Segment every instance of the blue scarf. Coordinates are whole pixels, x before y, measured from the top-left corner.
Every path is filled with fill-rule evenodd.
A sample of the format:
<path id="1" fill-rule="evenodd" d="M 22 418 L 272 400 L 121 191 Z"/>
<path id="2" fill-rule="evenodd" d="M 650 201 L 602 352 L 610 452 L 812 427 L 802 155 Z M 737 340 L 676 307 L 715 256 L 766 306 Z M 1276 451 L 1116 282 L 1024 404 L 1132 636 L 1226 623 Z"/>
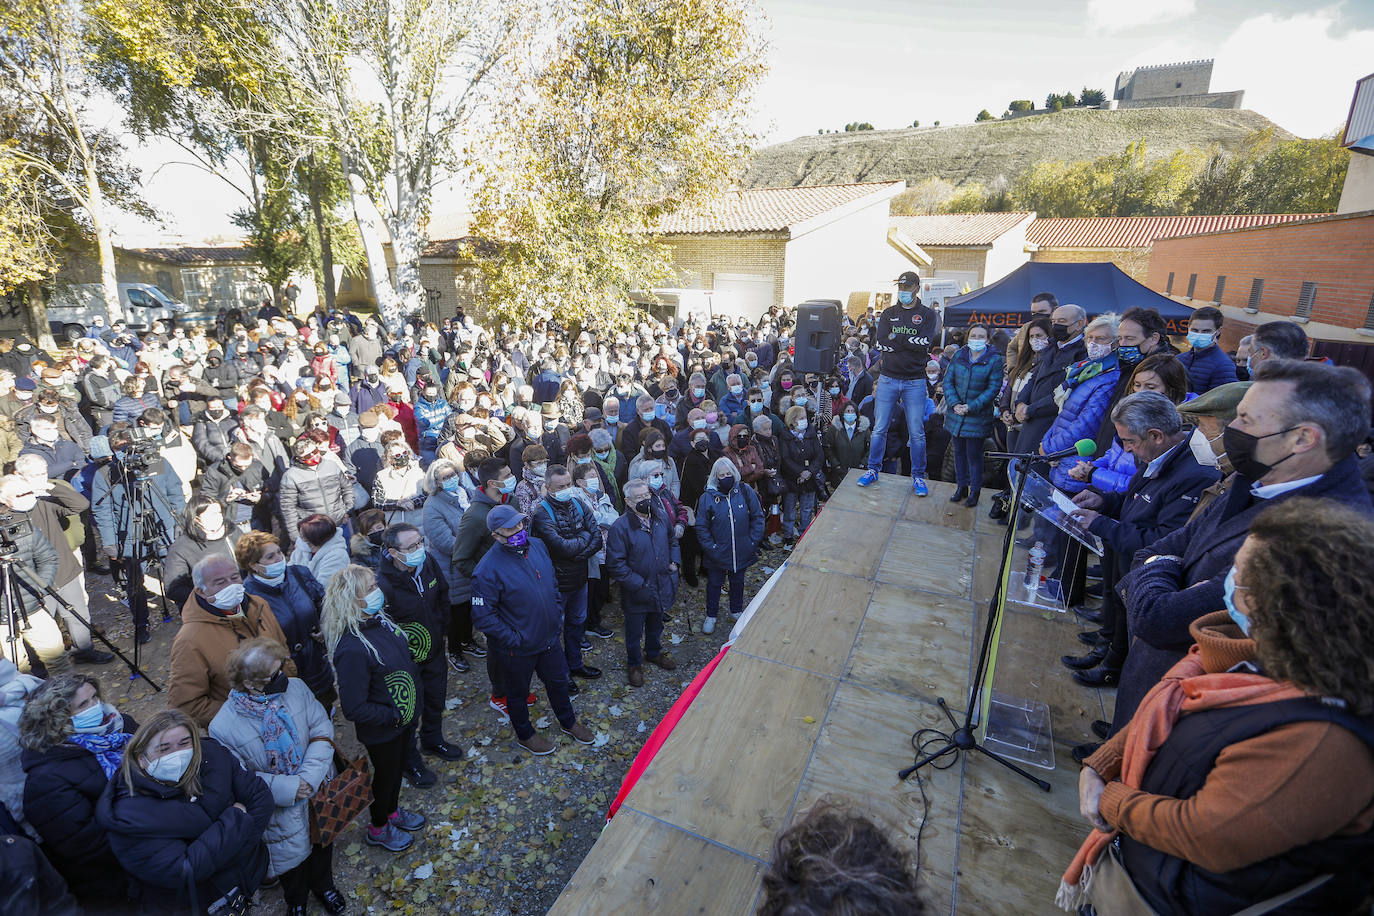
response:
<path id="1" fill-rule="evenodd" d="M 96 758 L 106 778 L 111 778 L 122 762 L 125 747 L 133 736 L 121 730 L 107 734 L 76 733 L 68 737 L 68 741 L 91 752 Z"/>
<path id="2" fill-rule="evenodd" d="M 1084 360 L 1074 364 L 1067 370 L 1063 385 L 1066 390 L 1071 390 L 1080 384 L 1105 373 L 1118 369 L 1118 360 L 1114 351 L 1100 360 Z"/>
<path id="3" fill-rule="evenodd" d="M 284 702 L 284 694 L 260 695 L 249 695 L 236 690 L 229 693 L 229 701 L 233 704 L 235 712 L 244 717 L 261 721 L 260 733 L 267 755 L 266 771 L 277 775 L 293 775 L 298 773 L 303 760 L 297 728 Z"/>

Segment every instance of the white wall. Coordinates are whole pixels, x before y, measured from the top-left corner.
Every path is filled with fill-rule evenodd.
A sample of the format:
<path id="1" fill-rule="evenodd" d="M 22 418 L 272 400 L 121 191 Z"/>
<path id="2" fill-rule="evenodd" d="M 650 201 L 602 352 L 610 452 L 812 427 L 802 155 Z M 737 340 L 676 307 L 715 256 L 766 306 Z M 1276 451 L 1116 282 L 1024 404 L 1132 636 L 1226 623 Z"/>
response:
<path id="1" fill-rule="evenodd" d="M 987 286 L 1005 277 L 1031 258 L 1026 249 L 1026 233 L 1033 217 L 1028 217 L 1019 224 L 995 240 L 991 249 L 987 252 L 982 285 Z"/>
<path id="2" fill-rule="evenodd" d="M 1352 153 L 1337 213 L 1349 213 L 1374 210 L 1374 156 L 1358 153 Z"/>
<path id="3" fill-rule="evenodd" d="M 809 299 L 835 299 L 847 303 L 849 292 L 857 290 L 891 290 L 893 280 L 904 270 L 915 269 L 906 258 L 890 246 L 887 240 L 890 203 L 884 199 L 788 241 L 786 245 L 783 297 L 785 304 L 793 306 Z"/>

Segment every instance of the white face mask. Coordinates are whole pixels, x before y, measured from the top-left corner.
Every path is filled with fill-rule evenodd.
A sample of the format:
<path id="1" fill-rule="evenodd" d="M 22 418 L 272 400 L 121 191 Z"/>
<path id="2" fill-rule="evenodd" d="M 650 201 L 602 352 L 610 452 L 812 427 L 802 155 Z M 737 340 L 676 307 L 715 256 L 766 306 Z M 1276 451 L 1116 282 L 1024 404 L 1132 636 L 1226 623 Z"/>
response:
<path id="1" fill-rule="evenodd" d="M 233 583 L 226 586 L 209 599 L 210 603 L 221 610 L 230 610 L 238 607 L 243 600 L 245 592 L 244 586 L 240 583 Z"/>
<path id="2" fill-rule="evenodd" d="M 1109 343 L 1099 343 L 1089 342 L 1086 347 L 1087 351 L 1087 355 L 1090 360 L 1099 360 L 1104 358 L 1112 352 L 1112 345 Z"/>
<path id="3" fill-rule="evenodd" d="M 1045 338 L 1032 338 L 1029 342 L 1033 352 L 1042 352 L 1049 346 L 1049 340 Z"/>
<path id="4" fill-rule="evenodd" d="M 194 751 L 193 747 L 172 752 L 152 761 L 143 760 L 144 770 L 151 778 L 164 783 L 175 784 L 182 778 L 190 764 Z"/>
<path id="5" fill-rule="evenodd" d="M 27 496 L 17 498 L 11 502 L 11 507 L 14 511 L 23 512 L 28 512 L 35 508 L 37 501 L 37 497 L 32 494 Z"/>

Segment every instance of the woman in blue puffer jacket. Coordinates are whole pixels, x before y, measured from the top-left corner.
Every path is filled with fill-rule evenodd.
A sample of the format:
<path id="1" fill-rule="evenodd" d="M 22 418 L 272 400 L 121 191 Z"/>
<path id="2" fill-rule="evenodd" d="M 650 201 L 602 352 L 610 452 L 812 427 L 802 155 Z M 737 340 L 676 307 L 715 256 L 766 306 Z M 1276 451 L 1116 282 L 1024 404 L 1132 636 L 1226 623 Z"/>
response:
<path id="1" fill-rule="evenodd" d="M 298 675 L 327 711 L 337 699 L 334 674 L 320 631 L 320 611 L 325 589 L 305 565 L 288 565 L 275 536 L 266 532 L 250 531 L 239 539 L 235 549 L 235 557 L 242 573 L 245 593 L 261 597 L 268 605 L 286 637 L 286 647 L 295 664 Z"/>
<path id="2" fill-rule="evenodd" d="M 1102 316 L 1089 323 L 1083 334 L 1089 358 L 1069 366 L 1065 380 L 1055 395 L 1060 404 L 1059 413 L 1042 440 L 1041 453 L 1048 454 L 1070 448 L 1080 439 L 1094 439 L 1110 405 L 1120 376 L 1120 370 L 1114 350 L 1117 330 L 1115 316 Z M 1076 463 L 1061 461 L 1052 470 L 1050 480 L 1059 489 L 1068 493 L 1076 493 L 1086 488 L 1086 482 L 1070 478 L 1069 471 Z"/>
<path id="3" fill-rule="evenodd" d="M 764 517 L 760 502 L 753 488 L 742 484 L 739 471 L 729 458 L 720 458 L 712 467 L 696 511 L 696 531 L 708 573 L 704 634 L 713 632 L 718 614 L 721 585 L 729 578 L 730 612 L 735 615 L 743 612 L 744 570 L 755 562 L 764 530 Z"/>
<path id="4" fill-rule="evenodd" d="M 1148 357 L 1135 367 L 1124 390 L 1126 395 L 1144 391 L 1154 391 L 1164 395 L 1177 405 L 1197 396 L 1187 390 L 1189 376 L 1179 360 L 1173 353 L 1159 353 Z M 1114 439 L 1111 449 L 1107 453 L 1090 464 L 1085 461 L 1069 471 L 1069 477 L 1079 481 L 1090 480 L 1091 486 L 1100 492 L 1124 492 L 1139 469 L 1135 457 L 1124 449 L 1119 439 Z"/>

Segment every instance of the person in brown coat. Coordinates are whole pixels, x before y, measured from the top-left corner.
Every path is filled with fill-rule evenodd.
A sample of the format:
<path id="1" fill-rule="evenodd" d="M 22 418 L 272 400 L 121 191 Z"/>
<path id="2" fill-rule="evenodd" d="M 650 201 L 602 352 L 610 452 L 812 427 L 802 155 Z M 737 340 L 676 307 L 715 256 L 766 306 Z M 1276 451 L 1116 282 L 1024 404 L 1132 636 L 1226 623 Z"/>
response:
<path id="1" fill-rule="evenodd" d="M 183 607 L 181 626 L 172 643 L 168 701 L 170 706 L 181 709 L 203 727 L 207 727 L 228 696 L 230 684 L 226 666 L 227 657 L 241 642 L 258 637 L 268 637 L 286 645 L 286 638 L 280 625 L 263 599 L 245 594 L 238 568 L 233 558 L 220 554 L 209 554 L 196 563 L 192 571 L 194 590 Z M 293 662 L 288 659 L 284 665 L 288 676 L 295 677 L 297 673 Z"/>
<path id="2" fill-rule="evenodd" d="M 739 472 L 743 483 L 757 486 L 759 480 L 766 476 L 766 468 L 758 450 L 753 443 L 753 433 L 749 426 L 742 424 L 735 424 L 731 428 L 728 438 L 728 445 L 724 453 L 735 465 Z"/>

